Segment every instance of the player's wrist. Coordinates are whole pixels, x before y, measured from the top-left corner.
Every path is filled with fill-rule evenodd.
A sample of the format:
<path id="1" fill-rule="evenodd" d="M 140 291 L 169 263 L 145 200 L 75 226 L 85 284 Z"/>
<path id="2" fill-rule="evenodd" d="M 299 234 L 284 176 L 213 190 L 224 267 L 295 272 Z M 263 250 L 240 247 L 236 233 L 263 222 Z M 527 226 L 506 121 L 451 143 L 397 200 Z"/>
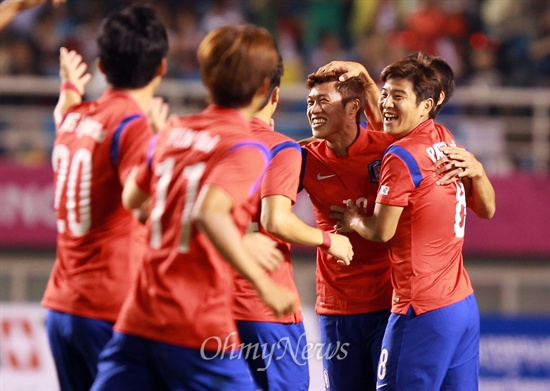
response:
<path id="1" fill-rule="evenodd" d="M 354 217 L 350 220 L 349 225 L 349 226 L 352 230 L 356 230 L 356 229 L 359 225 L 361 221 L 361 218 L 359 217 Z"/>
<path id="2" fill-rule="evenodd" d="M 82 96 L 82 93 L 78 87 L 72 82 L 68 80 L 66 80 L 62 82 L 60 88 L 60 92 L 62 92 L 66 90 L 70 90 L 75 92 L 81 96 Z"/>
<path id="3" fill-rule="evenodd" d="M 332 244 L 332 241 L 328 232 L 321 230 L 322 234 L 322 238 L 323 240 L 319 247 L 324 250 L 329 250 Z"/>

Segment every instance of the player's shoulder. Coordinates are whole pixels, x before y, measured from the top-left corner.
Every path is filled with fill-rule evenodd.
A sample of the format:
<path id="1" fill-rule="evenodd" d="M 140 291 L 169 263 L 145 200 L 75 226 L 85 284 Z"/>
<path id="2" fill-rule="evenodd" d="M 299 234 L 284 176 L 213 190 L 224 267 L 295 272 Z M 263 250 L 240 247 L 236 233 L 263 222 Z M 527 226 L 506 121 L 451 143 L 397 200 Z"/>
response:
<path id="1" fill-rule="evenodd" d="M 383 131 L 378 131 L 373 128 L 370 124 L 364 122 L 360 124 L 360 131 L 369 139 L 374 141 L 372 142 L 377 142 L 381 144 L 392 144 L 395 140 L 393 137 L 387 134 Z"/>
<path id="2" fill-rule="evenodd" d="M 326 141 L 324 140 L 317 139 L 315 140 L 310 142 L 304 145 L 302 145 L 302 149 L 306 151 L 308 152 L 306 153 L 315 153 L 313 154 L 319 153 L 319 151 L 324 149 L 326 146 Z"/>

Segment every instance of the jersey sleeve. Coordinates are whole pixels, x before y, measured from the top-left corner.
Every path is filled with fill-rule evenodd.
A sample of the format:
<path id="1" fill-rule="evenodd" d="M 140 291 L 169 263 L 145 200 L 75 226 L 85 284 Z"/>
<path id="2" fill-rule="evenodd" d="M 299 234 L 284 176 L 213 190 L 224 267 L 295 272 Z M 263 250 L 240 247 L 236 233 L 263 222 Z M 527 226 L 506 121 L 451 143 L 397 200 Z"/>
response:
<path id="1" fill-rule="evenodd" d="M 261 198 L 276 195 L 281 195 L 288 198 L 295 204 L 299 181 L 301 166 L 301 150 L 298 144 L 294 142 L 286 142 L 276 146 L 272 151 L 272 159 L 265 173 L 261 188 Z"/>
<path id="2" fill-rule="evenodd" d="M 123 130 L 122 128 L 119 138 L 118 150 L 112 152 L 118 156 L 114 160 L 118 167 L 119 182 L 124 183 L 127 176 L 133 167 L 143 162 L 145 158 L 147 147 L 152 136 L 151 130 L 146 117 L 140 117 L 128 122 Z"/>
<path id="3" fill-rule="evenodd" d="M 421 180 L 420 171 L 417 163 L 413 156 L 402 147 L 391 146 L 388 150 L 383 159 L 380 177 L 380 183 L 376 200 L 377 203 L 405 207 L 408 203 L 409 196 L 414 189 L 419 185 Z"/>
<path id="4" fill-rule="evenodd" d="M 146 193 L 150 193 L 150 185 L 152 174 L 152 172 L 149 166 L 146 162 L 142 162 L 138 167 L 138 170 L 135 179 L 136 184 L 140 190 Z"/>
<path id="5" fill-rule="evenodd" d="M 376 131 L 370 122 L 363 122 L 359 125 L 363 128 L 370 131 Z"/>
<path id="6" fill-rule="evenodd" d="M 221 188 L 233 199 L 234 203 L 241 203 L 257 191 L 260 185 L 263 175 L 270 160 L 267 149 L 263 144 L 256 142 L 247 142 L 234 145 L 221 159 L 211 173 L 205 180 L 204 184 L 214 185 Z"/>

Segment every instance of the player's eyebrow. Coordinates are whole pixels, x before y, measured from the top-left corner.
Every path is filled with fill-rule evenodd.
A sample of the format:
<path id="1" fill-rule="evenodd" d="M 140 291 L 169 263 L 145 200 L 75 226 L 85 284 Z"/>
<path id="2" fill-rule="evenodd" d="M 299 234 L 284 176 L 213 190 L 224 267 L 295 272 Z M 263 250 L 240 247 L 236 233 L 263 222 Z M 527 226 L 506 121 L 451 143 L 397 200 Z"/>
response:
<path id="1" fill-rule="evenodd" d="M 313 93 L 308 95 L 308 98 L 320 98 L 325 97 L 330 95 L 326 93 Z"/>

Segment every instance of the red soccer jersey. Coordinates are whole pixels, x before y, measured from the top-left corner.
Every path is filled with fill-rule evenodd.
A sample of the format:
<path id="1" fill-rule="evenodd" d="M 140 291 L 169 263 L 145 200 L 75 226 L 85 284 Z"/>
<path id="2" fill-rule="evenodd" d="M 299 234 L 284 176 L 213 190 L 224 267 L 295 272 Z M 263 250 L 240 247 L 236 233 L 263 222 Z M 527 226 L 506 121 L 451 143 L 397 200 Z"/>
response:
<path id="1" fill-rule="evenodd" d="M 142 240 L 144 227 L 134 219 L 131 212 L 123 208 L 121 201 L 122 186 L 129 171 L 143 160 L 148 143 L 152 133 L 147 119 L 135 101 L 127 93 L 108 89 L 97 101 L 83 103 L 69 110 L 58 130 L 52 154 L 55 190 L 55 206 L 58 230 L 56 260 L 41 303 L 47 308 L 72 314 L 110 321 L 115 320 L 129 288 L 136 263 L 141 260 L 144 247 Z"/>
<path id="2" fill-rule="evenodd" d="M 290 199 L 294 203 L 296 199 L 301 166 L 301 154 L 299 145 L 289 137 L 275 131 L 263 121 L 258 119 L 252 119 L 251 128 L 254 134 L 269 147 L 271 157 L 271 161 L 262 181 L 260 189 L 260 198 L 276 195 L 281 195 Z M 286 316 L 276 317 L 271 309 L 261 300 L 252 284 L 238 274 L 235 281 L 235 318 L 239 320 L 284 323 L 297 323 L 304 319 L 301 311 Z M 279 285 L 283 286 L 294 292 L 298 298 L 298 291 L 295 284 L 290 256 L 290 245 L 268 233 L 260 223 L 260 207 L 252 221 L 257 223 L 261 232 L 269 236 L 278 243 L 278 247 L 284 255 L 284 262 L 274 271 L 270 275 L 271 279 Z"/>
<path id="3" fill-rule="evenodd" d="M 394 288 L 392 312 L 405 315 L 411 304 L 417 315 L 455 303 L 474 293 L 469 277 L 463 265 L 462 251 L 466 210 L 466 202 L 464 188 L 461 182 L 446 186 L 436 186 L 433 165 L 443 154 L 439 149 L 447 145 L 454 146 L 455 142 L 451 134 L 444 128 L 434 126 L 433 120 L 427 120 L 421 124 L 407 136 L 397 141 L 389 148 L 384 157 L 382 168 L 379 194 L 377 198 L 377 203 L 404 207 L 396 232 L 391 241 L 390 254 L 392 265 L 392 281 Z"/>
<path id="4" fill-rule="evenodd" d="M 305 168 L 303 173 L 302 186 L 308 193 L 312 203 L 318 227 L 326 231 L 332 231 L 336 220 L 330 218 L 330 206 L 335 205 L 343 206 L 346 200 L 351 199 L 367 210 L 367 215 L 372 215 L 379 182 L 379 172 L 384 151 L 394 139 L 382 132 L 377 132 L 360 126 L 358 139 L 348 149 L 348 155 L 339 157 L 327 146 L 325 141 L 313 142 L 305 147 Z M 390 264 L 388 256 L 388 244 L 368 241 L 355 233 L 346 233 L 352 244 L 354 251 L 354 258 L 349 266 L 338 265 L 335 259 L 324 251 L 317 249 L 316 283 L 317 293 L 316 310 L 318 314 L 340 315 L 365 313 L 390 308 L 392 289 L 390 279 Z"/>
<path id="5" fill-rule="evenodd" d="M 211 105 L 200 114 L 175 119 L 159 134 L 152 156 L 150 176 L 143 173 L 147 166 L 143 166 L 137 177 L 137 185 L 144 190 L 150 186 L 144 182 L 150 178 L 151 210 L 147 226 L 149 231 L 149 247 L 134 284 L 115 325 L 116 330 L 145 338 L 195 349 L 203 348 L 215 351 L 239 342 L 233 311 L 232 291 L 234 279 L 231 265 L 222 257 L 204 234 L 191 224 L 191 211 L 203 185 L 212 185 L 224 190 L 233 200 L 233 219 L 243 234 L 257 206 L 260 180 L 269 161 L 268 150 L 250 132 L 248 120 L 236 110 Z"/>

